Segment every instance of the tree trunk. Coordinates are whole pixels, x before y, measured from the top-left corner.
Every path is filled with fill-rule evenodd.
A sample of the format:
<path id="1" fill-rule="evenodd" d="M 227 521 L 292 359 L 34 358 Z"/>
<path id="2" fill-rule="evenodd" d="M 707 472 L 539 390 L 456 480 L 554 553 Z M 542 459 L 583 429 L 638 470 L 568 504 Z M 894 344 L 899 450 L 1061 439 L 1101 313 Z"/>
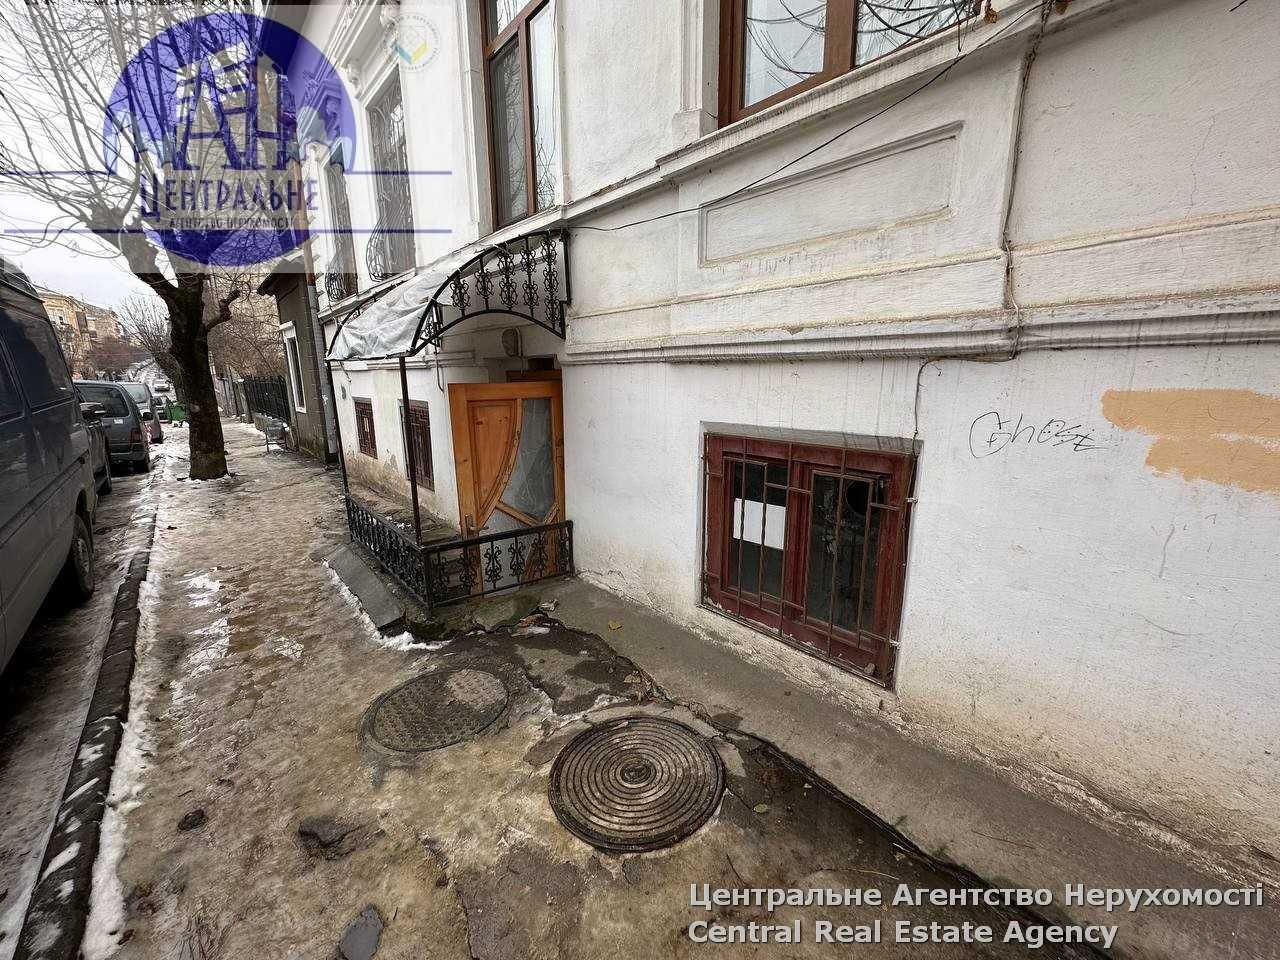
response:
<path id="1" fill-rule="evenodd" d="M 174 325 L 174 336 L 170 351 L 181 372 L 182 390 L 189 418 L 190 474 L 191 479 L 212 479 L 227 475 L 227 466 L 225 444 L 209 358 L 207 335 L 198 320 L 193 326 L 199 331 L 191 338 L 177 336 L 179 325 Z"/>

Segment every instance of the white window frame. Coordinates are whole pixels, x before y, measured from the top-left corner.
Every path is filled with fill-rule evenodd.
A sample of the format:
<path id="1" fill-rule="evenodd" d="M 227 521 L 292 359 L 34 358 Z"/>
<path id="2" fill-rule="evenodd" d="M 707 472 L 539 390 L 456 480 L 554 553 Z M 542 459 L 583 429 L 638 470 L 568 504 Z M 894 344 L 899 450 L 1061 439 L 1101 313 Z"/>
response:
<path id="1" fill-rule="evenodd" d="M 298 348 L 296 331 L 285 332 L 283 337 L 285 349 L 289 383 L 295 411 L 301 413 L 306 413 L 305 399 L 301 383 L 297 382 L 301 377 L 301 357 Z"/>

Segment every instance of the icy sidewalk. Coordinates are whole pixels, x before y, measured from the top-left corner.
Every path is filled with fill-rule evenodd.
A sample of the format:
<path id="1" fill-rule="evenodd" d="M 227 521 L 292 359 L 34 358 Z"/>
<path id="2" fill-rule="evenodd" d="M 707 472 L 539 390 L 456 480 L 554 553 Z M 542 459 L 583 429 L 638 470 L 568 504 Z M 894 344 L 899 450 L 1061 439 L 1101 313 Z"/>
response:
<path id="1" fill-rule="evenodd" d="M 681 658 L 650 649 L 619 653 L 619 635 L 637 631 L 630 615 L 622 630 L 581 631 L 589 616 L 569 585 L 545 584 L 539 594 L 495 599 L 512 615 L 491 630 L 475 629 L 430 646 L 379 637 L 321 560 L 347 535 L 336 477 L 282 452 L 265 453 L 255 430 L 227 425 L 235 478 L 200 484 L 174 481 L 161 504 L 132 718 L 104 845 L 85 956 L 195 960 L 303 958 L 529 958 L 828 956 L 833 948 L 812 938 L 816 919 L 892 930 L 896 921 L 1006 927 L 1031 918 L 991 907 L 814 906 L 690 905 L 690 885 L 718 888 L 969 888 L 974 878 L 947 871 L 830 789 L 734 715 L 675 700 L 674 686 L 645 672 L 678 670 Z M 558 820 L 549 789 L 562 752 L 581 734 L 607 730 L 623 716 L 679 724 L 678 738 L 720 771 L 711 798 L 692 796 L 697 830 L 675 845 L 640 853 L 606 853 L 578 838 Z M 743 928 L 806 926 L 806 941 L 788 946 L 694 943 L 688 929 L 697 921 Z M 882 944 L 870 956 L 969 960 L 977 953 L 969 943 Z M 999 942 L 981 946 L 981 955 L 996 958 L 1097 956 L 1086 947 L 1027 947 Z M 627 757 L 610 793 L 640 799 L 659 770 Z M 571 804 L 589 802 L 594 780 L 568 776 Z M 552 614 L 535 612 L 539 598 L 560 592 L 567 598 Z M 409 747 L 445 744 L 445 748 L 413 754 Z"/>

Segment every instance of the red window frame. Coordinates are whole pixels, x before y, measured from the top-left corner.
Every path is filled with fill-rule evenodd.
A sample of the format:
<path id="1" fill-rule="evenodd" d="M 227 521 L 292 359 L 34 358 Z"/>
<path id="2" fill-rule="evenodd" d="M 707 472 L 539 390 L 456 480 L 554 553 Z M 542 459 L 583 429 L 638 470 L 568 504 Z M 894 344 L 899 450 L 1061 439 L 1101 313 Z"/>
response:
<path id="1" fill-rule="evenodd" d="M 426 402 L 410 400 L 408 410 L 401 409 L 406 468 L 406 477 L 408 473 L 409 456 L 414 458 L 414 466 L 418 485 L 430 489 L 434 489 L 434 479 L 430 429 L 429 406 Z"/>
<path id="2" fill-rule="evenodd" d="M 914 457 L 904 453 L 835 447 L 710 433 L 705 437 L 704 460 L 705 513 L 702 594 L 704 604 L 810 653 L 889 687 L 893 681 L 903 592 L 910 493 L 914 475 Z M 855 629 L 840 626 L 831 612 L 836 602 L 836 561 L 832 560 L 832 586 L 828 598 L 828 620 L 808 613 L 810 549 L 814 480 L 821 476 L 832 477 L 841 491 L 846 483 L 865 482 L 869 491 L 863 542 L 868 543 L 872 511 L 878 512 L 878 542 L 874 552 L 867 545 L 857 568 L 857 580 L 868 582 L 864 571 L 874 562 L 869 620 L 861 616 L 863 596 L 858 597 Z M 745 489 L 733 490 L 734 465 L 741 462 L 744 487 L 748 464 L 763 466 L 764 497 L 784 498 L 785 509 L 780 590 L 773 596 L 764 589 L 764 549 L 760 549 L 755 591 L 744 589 L 741 568 L 731 570 L 734 499 L 745 499 Z M 762 523 L 767 533 L 767 509 Z"/>
<path id="3" fill-rule="evenodd" d="M 377 459 L 376 436 L 372 403 L 370 399 L 352 397 L 356 423 L 358 447 L 361 454 Z"/>

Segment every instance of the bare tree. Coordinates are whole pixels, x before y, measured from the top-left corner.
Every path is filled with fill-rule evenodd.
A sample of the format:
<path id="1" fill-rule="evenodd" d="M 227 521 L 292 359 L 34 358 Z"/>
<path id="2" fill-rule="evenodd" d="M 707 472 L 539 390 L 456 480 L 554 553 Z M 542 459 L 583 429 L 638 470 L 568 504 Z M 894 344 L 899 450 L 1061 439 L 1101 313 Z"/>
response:
<path id="1" fill-rule="evenodd" d="M 182 370 L 170 350 L 171 332 L 169 320 L 163 304 L 151 297 L 136 296 L 130 298 L 120 305 L 117 312 L 126 336 L 154 359 L 157 365 L 174 386 L 179 396 L 185 398 L 187 394 Z"/>
<path id="2" fill-rule="evenodd" d="M 173 78 L 157 76 L 164 71 L 137 69 L 136 53 L 146 44 L 167 44 L 165 62 L 187 63 L 192 59 L 191 36 L 181 32 L 193 17 L 211 8 L 188 4 L 148 3 L 28 3 L 23 0 L 0 0 L 0 183 L 38 198 L 54 212 L 47 223 L 28 235 L 30 244 L 66 244 L 108 258 L 123 257 L 132 272 L 152 289 L 167 313 L 167 342 L 160 344 L 153 313 L 128 325 L 182 392 L 190 410 L 191 477 L 206 479 L 226 474 L 226 454 L 209 359 L 217 329 L 235 319 L 234 306 L 251 288 L 242 280 L 220 278 L 207 264 L 227 261 L 215 255 L 191 260 L 173 250 L 190 251 L 221 234 L 206 223 L 172 222 L 164 243 L 140 208 L 147 201 L 147 184 L 164 183 L 176 168 L 201 170 L 202 156 L 187 157 L 181 150 L 213 151 L 221 146 L 211 139 L 193 143 L 158 142 L 145 121 L 146 111 L 161 112 L 174 102 Z M 226 242 L 256 243 L 254 230 Z M 222 12 L 243 9 L 223 4 Z"/>
<path id="3" fill-rule="evenodd" d="M 250 271 L 224 273 L 215 280 L 219 290 L 237 288 L 241 293 L 230 305 L 230 319 L 216 327 L 210 338 L 211 358 L 218 369 L 246 375 L 263 376 L 283 375 L 284 369 L 283 345 L 279 332 L 278 310 L 274 298 L 256 294 L 258 277 Z"/>
<path id="4" fill-rule="evenodd" d="M 85 357 L 87 368 L 108 379 L 119 379 L 132 364 L 146 357 L 145 352 L 117 337 L 106 336 L 91 342 Z"/>

